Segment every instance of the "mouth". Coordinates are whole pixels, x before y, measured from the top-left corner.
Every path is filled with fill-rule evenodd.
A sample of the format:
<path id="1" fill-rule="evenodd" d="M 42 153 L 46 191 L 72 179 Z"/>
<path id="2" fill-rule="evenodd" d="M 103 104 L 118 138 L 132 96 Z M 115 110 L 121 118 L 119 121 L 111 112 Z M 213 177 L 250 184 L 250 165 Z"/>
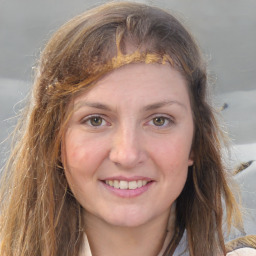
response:
<path id="1" fill-rule="evenodd" d="M 130 198 L 139 196 L 143 194 L 150 189 L 155 182 L 155 181 L 148 178 L 143 177 L 143 178 L 139 177 L 127 178 L 119 176 L 120 177 L 116 177 L 105 179 L 106 180 L 101 180 L 101 182 L 107 190 L 108 191 L 109 191 L 115 195 L 124 198 Z"/>
<path id="2" fill-rule="evenodd" d="M 135 180 L 131 181 L 121 180 L 104 180 L 103 182 L 107 185 L 116 189 L 127 190 L 134 190 L 145 186 L 152 181 L 142 180 Z"/>

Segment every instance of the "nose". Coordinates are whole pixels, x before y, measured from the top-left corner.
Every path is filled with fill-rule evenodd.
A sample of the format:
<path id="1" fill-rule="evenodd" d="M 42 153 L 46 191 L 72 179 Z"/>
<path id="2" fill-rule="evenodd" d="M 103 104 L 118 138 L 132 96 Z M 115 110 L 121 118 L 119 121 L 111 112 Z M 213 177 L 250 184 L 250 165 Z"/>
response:
<path id="1" fill-rule="evenodd" d="M 127 127 L 125 128 L 121 128 L 113 135 L 112 140 L 112 145 L 109 156 L 110 160 L 121 167 L 125 169 L 129 169 L 133 168 L 142 163 L 146 160 L 146 153 L 141 142 L 141 137 L 134 127 L 134 129 Z"/>

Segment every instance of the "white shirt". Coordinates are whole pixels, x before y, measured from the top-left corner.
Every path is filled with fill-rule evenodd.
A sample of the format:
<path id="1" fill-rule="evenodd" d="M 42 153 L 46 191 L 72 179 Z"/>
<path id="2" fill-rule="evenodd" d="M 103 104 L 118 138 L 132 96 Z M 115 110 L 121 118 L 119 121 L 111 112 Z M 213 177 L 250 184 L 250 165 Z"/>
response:
<path id="1" fill-rule="evenodd" d="M 227 254 L 227 256 L 256 256 L 256 249 L 248 248 L 241 248 Z M 184 252 L 186 248 L 186 232 L 184 232 L 183 236 L 180 242 L 173 255 L 174 256 L 181 256 L 179 255 L 185 256 L 189 256 L 189 252 Z M 82 247 L 80 251 L 79 256 L 92 256 L 92 255 L 87 237 L 88 236 L 84 235 L 84 241 Z M 157 256 L 162 256 L 171 239 L 171 234 L 172 233 L 168 232 L 162 249 L 160 252 Z"/>
<path id="2" fill-rule="evenodd" d="M 157 256 L 162 256 L 172 238 L 173 234 L 175 219 L 175 209 L 176 205 L 174 203 L 171 209 L 170 215 L 167 227 L 167 233 L 163 246 L 161 250 Z M 175 250 L 173 256 L 189 256 L 189 252 L 185 250 L 187 246 L 186 237 L 186 230 L 183 235 L 179 244 Z M 247 248 L 241 248 L 227 254 L 226 256 L 256 256 L 256 251 L 255 249 Z M 89 243 L 86 234 L 84 234 L 84 241 L 83 243 L 80 251 L 79 256 L 92 256 Z"/>

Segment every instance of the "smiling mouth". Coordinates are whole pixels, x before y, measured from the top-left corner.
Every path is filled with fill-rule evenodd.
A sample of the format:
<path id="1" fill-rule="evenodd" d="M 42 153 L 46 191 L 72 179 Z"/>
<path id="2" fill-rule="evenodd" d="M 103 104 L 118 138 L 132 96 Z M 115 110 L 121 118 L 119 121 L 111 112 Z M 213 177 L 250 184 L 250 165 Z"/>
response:
<path id="1" fill-rule="evenodd" d="M 102 182 L 106 183 L 105 184 L 117 189 L 125 190 L 129 189 L 130 190 L 134 190 L 138 188 L 144 187 L 144 186 L 153 181 L 140 180 L 134 181 L 116 180 L 106 180 Z"/>

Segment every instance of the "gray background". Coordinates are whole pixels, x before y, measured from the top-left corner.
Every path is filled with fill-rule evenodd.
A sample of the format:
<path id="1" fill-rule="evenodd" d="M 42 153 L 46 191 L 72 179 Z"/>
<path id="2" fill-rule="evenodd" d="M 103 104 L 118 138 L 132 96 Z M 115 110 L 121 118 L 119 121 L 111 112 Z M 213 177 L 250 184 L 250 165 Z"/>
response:
<path id="1" fill-rule="evenodd" d="M 256 43 L 256 0 L 169 0 L 151 1 L 141 0 L 140 2 L 148 3 L 162 7 L 171 11 L 190 29 L 197 39 L 208 61 L 214 95 L 216 95 L 218 104 L 223 104 L 225 98 L 217 96 L 236 91 L 247 91 L 256 89 L 255 80 L 256 67 L 255 63 L 256 55 L 255 47 Z M 104 1 L 66 0 L 0 0 L 0 118 L 0 142 L 6 137 L 11 121 L 2 121 L 14 115 L 13 105 L 25 95 L 33 80 L 32 68 L 35 64 L 43 47 L 54 31 L 62 24 L 77 14 Z M 252 119 L 250 125 L 244 124 L 250 118 L 246 112 L 234 119 L 226 111 L 224 115 L 230 125 L 231 135 L 238 144 L 256 142 L 256 134 L 253 129 L 256 125 L 256 121 Z M 254 105 L 245 107 L 251 109 Z M 243 135 L 240 130 L 244 130 Z"/>
<path id="2" fill-rule="evenodd" d="M 233 142 L 236 154 L 232 153 L 234 160 L 234 166 L 241 161 L 256 160 L 256 62 L 256 0 L 167 0 L 151 1 L 141 0 L 140 2 L 152 4 L 171 11 L 190 29 L 197 39 L 209 64 L 209 70 L 214 97 L 214 101 L 217 107 L 227 102 L 228 108 L 222 112 Z M 66 0 L 0 0 L 0 141 L 4 140 L 14 127 L 15 117 L 23 104 L 18 102 L 24 98 L 32 84 L 33 78 L 32 68 L 35 64 L 46 42 L 57 28 L 75 15 L 104 1 Z M 237 180 L 242 184 L 244 205 L 247 211 L 245 224 L 247 233 L 256 233 L 256 203 L 255 188 L 256 166 L 255 163 L 247 173 L 238 175 Z M 9 141 L 0 145 L 1 156 L 0 161 L 0 166 L 8 154 Z"/>

